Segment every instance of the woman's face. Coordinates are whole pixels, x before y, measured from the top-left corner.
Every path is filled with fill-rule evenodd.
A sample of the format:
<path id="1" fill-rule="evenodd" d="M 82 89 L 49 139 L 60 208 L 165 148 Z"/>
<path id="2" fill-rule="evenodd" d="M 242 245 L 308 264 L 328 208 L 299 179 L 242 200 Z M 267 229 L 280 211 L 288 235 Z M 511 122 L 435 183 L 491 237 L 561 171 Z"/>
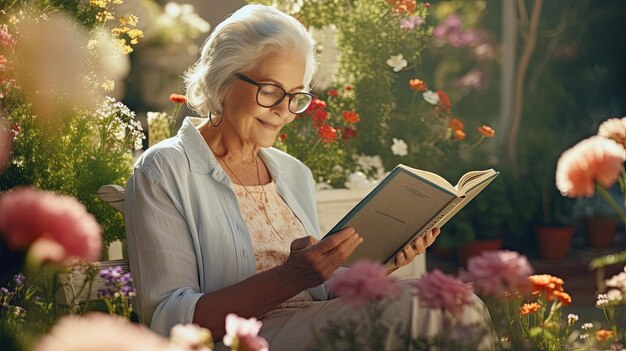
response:
<path id="1" fill-rule="evenodd" d="M 224 124 L 233 129 L 244 142 L 250 142 L 260 147 L 272 147 L 282 127 L 294 120 L 295 115 L 288 110 L 289 97 L 287 95 L 277 106 L 266 108 L 258 105 L 256 99 L 258 87 L 249 83 L 237 79 L 230 93 L 224 100 Z M 259 83 L 270 83 L 280 86 L 288 93 L 294 93 L 303 91 L 303 80 L 305 69 L 305 60 L 301 55 L 287 51 L 282 53 L 271 54 L 261 61 L 255 71 L 240 73 Z"/>

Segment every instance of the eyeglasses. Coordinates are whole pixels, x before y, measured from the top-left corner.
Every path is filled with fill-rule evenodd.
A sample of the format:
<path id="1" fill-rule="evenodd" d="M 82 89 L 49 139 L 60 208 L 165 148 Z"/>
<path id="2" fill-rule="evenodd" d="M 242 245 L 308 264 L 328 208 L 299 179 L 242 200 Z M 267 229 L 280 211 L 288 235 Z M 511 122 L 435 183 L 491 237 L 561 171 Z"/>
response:
<path id="1" fill-rule="evenodd" d="M 289 97 L 288 104 L 288 108 L 291 113 L 297 114 L 305 111 L 315 97 L 314 95 L 304 92 L 292 93 L 294 94 L 288 93 L 281 87 L 275 84 L 269 83 L 259 83 L 244 75 L 238 73 L 234 75 L 239 79 L 245 82 L 258 87 L 256 98 L 257 104 L 266 108 L 270 108 L 279 105 L 287 95 Z"/>

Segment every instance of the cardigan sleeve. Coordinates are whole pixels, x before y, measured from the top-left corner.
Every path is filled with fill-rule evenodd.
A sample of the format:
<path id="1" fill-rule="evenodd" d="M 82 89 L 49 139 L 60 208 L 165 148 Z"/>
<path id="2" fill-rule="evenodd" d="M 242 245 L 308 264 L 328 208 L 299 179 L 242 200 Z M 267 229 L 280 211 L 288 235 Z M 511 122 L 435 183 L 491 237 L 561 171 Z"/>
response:
<path id="1" fill-rule="evenodd" d="M 149 326 L 155 331 L 163 335 L 169 335 L 170 329 L 178 323 L 192 323 L 196 303 L 201 298 L 197 261 L 189 228 L 183 215 L 171 195 L 159 183 L 147 167 L 137 166 L 126 187 L 125 200 L 125 223 L 127 238 L 129 262 L 135 286 L 137 290 L 136 310 L 141 322 Z"/>

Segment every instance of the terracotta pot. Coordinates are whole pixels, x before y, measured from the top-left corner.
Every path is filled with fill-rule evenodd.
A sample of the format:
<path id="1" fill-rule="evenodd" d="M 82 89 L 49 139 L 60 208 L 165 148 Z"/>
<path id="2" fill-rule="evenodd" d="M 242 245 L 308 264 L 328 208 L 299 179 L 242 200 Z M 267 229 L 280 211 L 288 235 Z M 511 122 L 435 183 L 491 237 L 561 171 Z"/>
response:
<path id="1" fill-rule="evenodd" d="M 563 259 L 567 254 L 571 245 L 571 241 L 574 230 L 574 227 L 568 226 L 537 226 L 535 229 L 539 251 L 541 257 L 548 259 Z"/>
<path id="2" fill-rule="evenodd" d="M 457 252 L 459 261 L 463 266 L 467 266 L 467 262 L 469 258 L 473 256 L 480 255 L 483 251 L 487 251 L 500 250 L 502 246 L 502 239 L 492 239 L 490 240 L 478 240 L 471 242 L 465 244 L 459 247 Z"/>
<path id="3" fill-rule="evenodd" d="M 592 217 L 587 217 L 585 223 L 588 245 L 593 248 L 608 248 L 612 245 L 616 230 L 617 230 L 618 222 L 614 217 L 606 216 L 596 216 Z"/>

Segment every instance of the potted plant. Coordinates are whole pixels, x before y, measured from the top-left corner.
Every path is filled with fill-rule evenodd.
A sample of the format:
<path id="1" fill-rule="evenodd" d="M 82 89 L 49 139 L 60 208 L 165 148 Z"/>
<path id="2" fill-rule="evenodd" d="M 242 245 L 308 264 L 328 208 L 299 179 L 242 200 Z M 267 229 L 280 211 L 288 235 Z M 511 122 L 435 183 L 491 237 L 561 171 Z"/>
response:
<path id="1" fill-rule="evenodd" d="M 546 185 L 541 186 L 541 200 L 542 222 L 535 226 L 535 231 L 539 253 L 540 257 L 547 259 L 563 259 L 567 254 L 571 245 L 572 238 L 575 228 L 571 225 L 565 223 L 565 216 L 562 215 L 564 209 L 562 207 L 566 205 L 560 201 L 555 191 L 550 191 Z"/>
<path id="2" fill-rule="evenodd" d="M 619 223 L 619 219 L 614 209 L 597 193 L 592 198 L 581 198 L 577 199 L 573 207 L 573 216 L 578 217 L 583 219 L 587 242 L 588 246 L 594 248 L 608 248 L 612 245 Z M 613 198 L 616 198 L 616 203 L 619 203 L 619 194 L 615 195 L 610 189 L 608 192 Z"/>

